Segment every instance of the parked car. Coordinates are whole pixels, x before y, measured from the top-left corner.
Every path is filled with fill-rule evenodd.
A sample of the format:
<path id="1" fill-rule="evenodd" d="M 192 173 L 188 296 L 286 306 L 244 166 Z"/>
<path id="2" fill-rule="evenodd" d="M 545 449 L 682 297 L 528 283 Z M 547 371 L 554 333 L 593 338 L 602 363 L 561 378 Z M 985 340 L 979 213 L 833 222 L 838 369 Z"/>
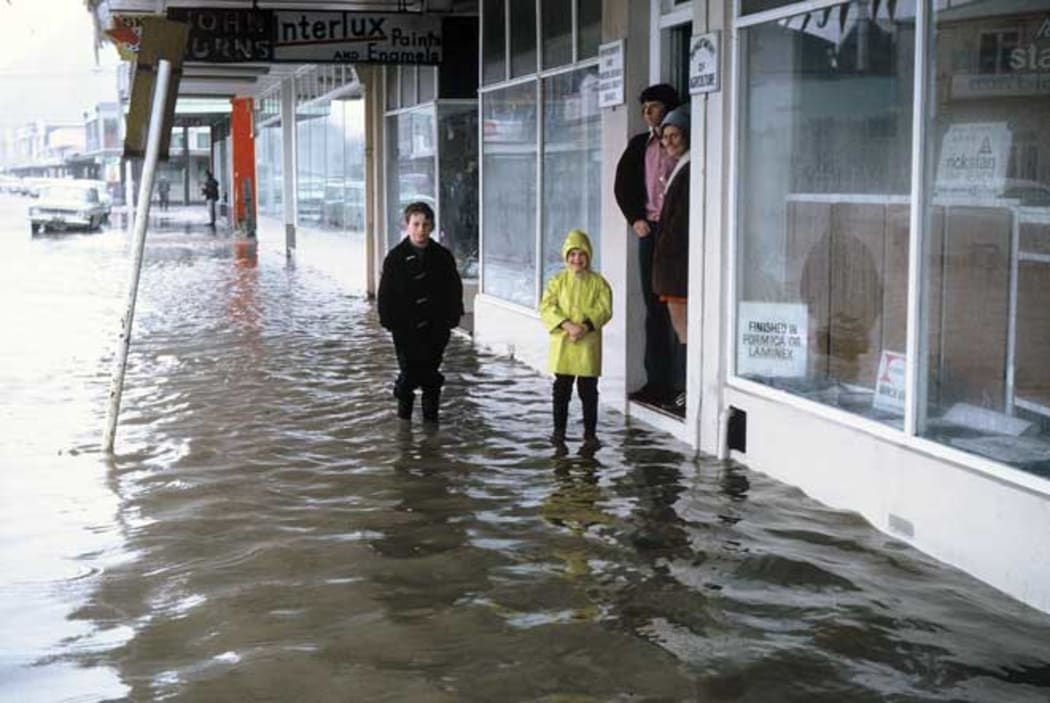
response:
<path id="1" fill-rule="evenodd" d="M 29 209 L 30 230 L 34 234 L 52 230 L 65 231 L 71 229 L 98 230 L 107 212 L 107 208 L 102 201 L 96 186 L 74 181 L 48 184 L 41 189 L 39 198 Z"/>

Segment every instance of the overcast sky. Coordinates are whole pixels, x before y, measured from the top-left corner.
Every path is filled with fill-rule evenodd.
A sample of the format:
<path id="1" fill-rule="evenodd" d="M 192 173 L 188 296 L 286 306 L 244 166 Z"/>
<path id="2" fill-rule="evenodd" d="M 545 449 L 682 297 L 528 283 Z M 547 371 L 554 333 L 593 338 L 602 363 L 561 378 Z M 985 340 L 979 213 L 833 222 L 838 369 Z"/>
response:
<path id="1" fill-rule="evenodd" d="M 0 126 L 15 126 L 37 119 L 52 121 L 81 121 L 82 113 L 98 102 L 116 100 L 115 67 L 119 62 L 115 49 L 108 43 L 99 50 L 100 67 L 96 67 L 93 46 L 93 23 L 83 0 L 0 0 L 0 24 L 5 30 L 0 46 Z"/>

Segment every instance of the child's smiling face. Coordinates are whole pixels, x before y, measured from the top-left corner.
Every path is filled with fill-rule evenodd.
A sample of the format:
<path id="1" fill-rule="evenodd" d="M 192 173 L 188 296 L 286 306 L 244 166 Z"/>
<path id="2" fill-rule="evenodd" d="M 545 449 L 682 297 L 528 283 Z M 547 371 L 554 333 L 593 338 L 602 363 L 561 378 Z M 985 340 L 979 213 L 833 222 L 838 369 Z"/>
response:
<path id="1" fill-rule="evenodd" d="M 588 270 L 589 266 L 589 257 L 585 251 L 581 249 L 575 248 L 569 251 L 567 258 L 567 264 L 569 269 L 576 273 L 579 273 Z"/>

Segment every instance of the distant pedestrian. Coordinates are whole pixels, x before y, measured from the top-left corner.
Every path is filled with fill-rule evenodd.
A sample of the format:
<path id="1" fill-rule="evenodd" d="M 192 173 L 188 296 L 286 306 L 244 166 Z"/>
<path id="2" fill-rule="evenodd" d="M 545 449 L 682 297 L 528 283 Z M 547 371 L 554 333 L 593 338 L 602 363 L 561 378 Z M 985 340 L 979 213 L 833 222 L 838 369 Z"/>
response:
<path id="1" fill-rule="evenodd" d="M 567 268 L 551 278 L 547 284 L 540 305 L 541 319 L 549 334 L 548 368 L 555 375 L 552 394 L 553 426 L 552 443 L 559 448 L 564 446 L 569 404 L 574 383 L 582 405 L 584 429 L 584 439 L 580 451 L 593 452 L 600 445 L 596 434 L 598 403 L 598 380 L 602 367 L 602 328 L 612 317 L 612 289 L 602 275 L 591 270 L 592 248 L 587 233 L 574 229 L 568 233 L 562 247 L 562 256 Z"/>
<path id="2" fill-rule="evenodd" d="M 429 237 L 435 226 L 433 209 L 424 202 L 413 202 L 404 209 L 404 223 L 407 234 L 400 243 L 390 250 L 383 263 L 377 299 L 380 321 L 383 327 L 391 331 L 399 368 L 393 391 L 398 403 L 398 417 L 407 420 L 411 418 L 416 388 L 422 388 L 422 410 L 424 422 L 438 422 L 441 389 L 445 379 L 439 370 L 452 328 L 457 326 L 463 313 L 463 287 L 455 261 L 450 251 Z"/>
<path id="3" fill-rule="evenodd" d="M 162 175 L 159 179 L 157 185 L 161 210 L 166 212 L 169 208 L 170 202 L 170 194 L 171 184 L 166 176 Z"/>
<path id="4" fill-rule="evenodd" d="M 205 181 L 201 187 L 201 191 L 207 202 L 209 217 L 209 225 L 214 228 L 216 223 L 216 204 L 219 198 L 219 185 L 217 181 L 210 170 L 205 170 Z"/>

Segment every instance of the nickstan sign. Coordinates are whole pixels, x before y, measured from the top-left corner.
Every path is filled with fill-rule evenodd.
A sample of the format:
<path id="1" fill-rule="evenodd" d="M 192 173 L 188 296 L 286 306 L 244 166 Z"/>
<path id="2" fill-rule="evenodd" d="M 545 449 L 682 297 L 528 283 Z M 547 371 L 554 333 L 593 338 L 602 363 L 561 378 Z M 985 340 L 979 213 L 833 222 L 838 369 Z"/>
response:
<path id="1" fill-rule="evenodd" d="M 186 60 L 219 63 L 253 62 L 421 64 L 437 65 L 442 61 L 442 16 L 413 13 L 385 14 L 329 11 L 249 10 L 217 8 L 170 8 L 168 17 L 190 24 L 190 34 Z"/>

